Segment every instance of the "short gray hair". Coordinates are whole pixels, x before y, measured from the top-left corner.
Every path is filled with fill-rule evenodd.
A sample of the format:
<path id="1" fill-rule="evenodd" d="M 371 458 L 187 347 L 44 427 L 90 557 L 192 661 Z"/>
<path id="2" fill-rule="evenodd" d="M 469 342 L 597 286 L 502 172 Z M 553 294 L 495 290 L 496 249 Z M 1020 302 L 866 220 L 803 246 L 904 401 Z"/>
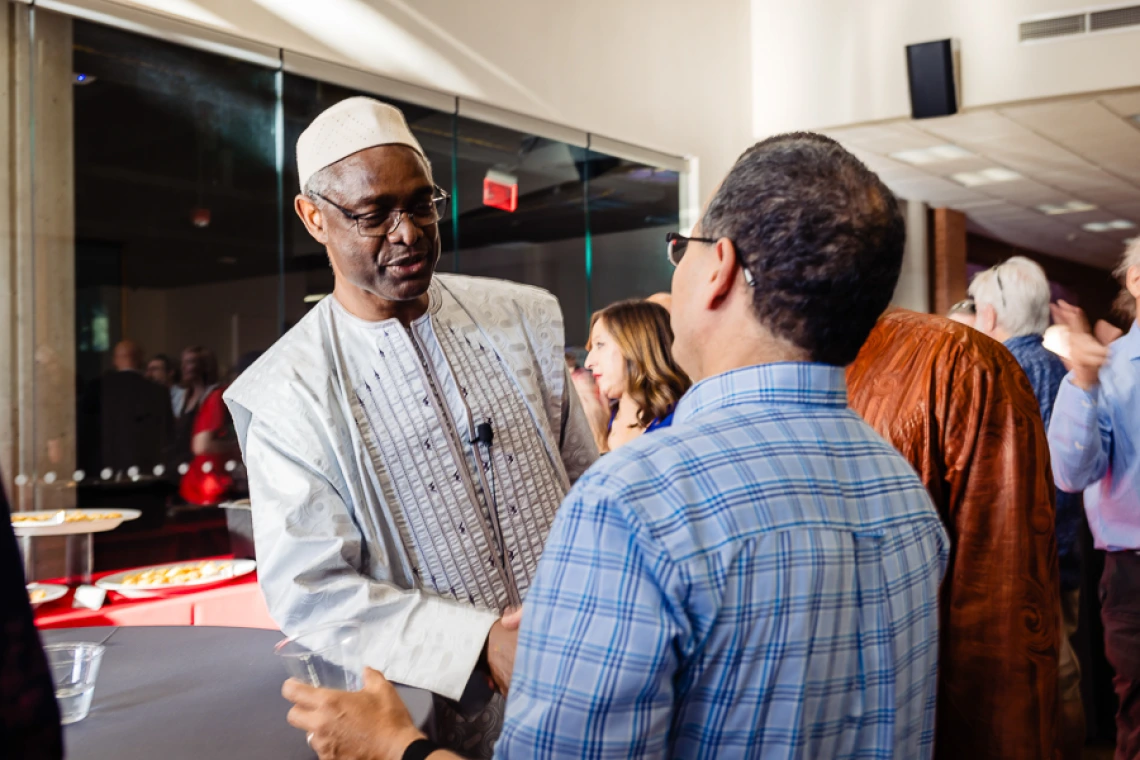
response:
<path id="1" fill-rule="evenodd" d="M 997 324 L 1012 337 L 1043 334 L 1049 325 L 1051 292 L 1047 276 L 1041 266 L 1027 258 L 1016 256 L 975 276 L 970 284 L 969 293 L 978 306 L 987 305 L 994 309 L 997 316 Z"/>
<path id="2" fill-rule="evenodd" d="M 1140 237 L 1136 237 L 1126 249 L 1117 268 L 1114 270 L 1114 274 L 1121 283 L 1126 285 L 1126 280 L 1129 268 L 1136 266 L 1140 268 Z"/>

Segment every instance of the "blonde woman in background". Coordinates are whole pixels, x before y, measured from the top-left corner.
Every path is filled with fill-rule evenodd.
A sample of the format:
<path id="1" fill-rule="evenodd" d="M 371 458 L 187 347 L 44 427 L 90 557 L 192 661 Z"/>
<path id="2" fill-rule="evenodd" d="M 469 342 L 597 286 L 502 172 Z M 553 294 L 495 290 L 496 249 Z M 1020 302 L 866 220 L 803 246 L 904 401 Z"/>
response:
<path id="1" fill-rule="evenodd" d="M 592 320 L 585 366 L 593 375 L 603 403 L 609 406 L 609 420 L 591 415 L 591 424 L 601 452 L 612 451 L 644 433 L 670 424 L 676 404 L 691 385 L 691 381 L 675 362 L 672 355 L 673 334 L 668 313 L 662 306 L 642 300 L 617 302 L 595 314 Z"/>

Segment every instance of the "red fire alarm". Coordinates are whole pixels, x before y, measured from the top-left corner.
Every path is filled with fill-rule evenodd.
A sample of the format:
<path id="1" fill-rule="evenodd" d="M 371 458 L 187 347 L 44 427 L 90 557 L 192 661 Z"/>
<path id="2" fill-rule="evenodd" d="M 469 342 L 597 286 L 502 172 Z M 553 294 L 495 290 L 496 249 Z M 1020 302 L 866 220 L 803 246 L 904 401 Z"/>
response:
<path id="1" fill-rule="evenodd" d="M 518 207 L 518 184 L 517 177 L 497 170 L 489 170 L 484 178 L 483 202 L 485 206 L 495 208 L 509 212 L 515 212 Z"/>

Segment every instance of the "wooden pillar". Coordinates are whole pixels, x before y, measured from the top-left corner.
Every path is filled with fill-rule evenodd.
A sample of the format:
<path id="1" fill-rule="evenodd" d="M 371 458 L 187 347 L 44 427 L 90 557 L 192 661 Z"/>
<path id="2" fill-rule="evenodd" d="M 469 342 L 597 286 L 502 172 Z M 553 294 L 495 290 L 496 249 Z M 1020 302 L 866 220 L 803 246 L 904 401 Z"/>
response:
<path id="1" fill-rule="evenodd" d="M 966 216 L 961 212 L 949 209 L 939 208 L 932 211 L 931 237 L 932 269 L 932 300 L 934 313 L 945 315 L 952 305 L 966 296 L 967 286 L 966 255 L 967 248 Z"/>

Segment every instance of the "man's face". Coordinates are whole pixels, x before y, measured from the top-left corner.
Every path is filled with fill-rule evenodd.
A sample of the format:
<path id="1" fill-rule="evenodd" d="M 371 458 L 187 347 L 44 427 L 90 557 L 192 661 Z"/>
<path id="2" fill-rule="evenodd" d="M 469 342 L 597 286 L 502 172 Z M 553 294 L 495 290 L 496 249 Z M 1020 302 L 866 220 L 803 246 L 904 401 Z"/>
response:
<path id="1" fill-rule="evenodd" d="M 671 289 L 671 306 L 670 310 L 671 324 L 674 334 L 673 355 L 678 364 L 691 377 L 699 377 L 699 364 L 697 360 L 698 335 L 700 331 L 699 283 L 695 282 L 694 274 L 699 268 L 698 258 L 706 252 L 707 243 L 689 242 L 684 255 L 674 271 Z M 691 233 L 691 237 L 701 237 L 702 233 L 699 224 Z"/>
<path id="2" fill-rule="evenodd" d="M 329 204 L 318 199 L 316 203 L 322 214 L 328 249 L 335 273 L 355 288 L 389 301 L 410 301 L 421 297 L 427 290 L 440 256 L 440 242 L 437 222 L 420 228 L 405 214 L 401 215 L 399 224 L 382 237 L 367 237 L 360 235 L 354 222 Z M 395 210 L 410 210 L 430 205 L 433 192 L 433 184 L 424 159 L 407 146 L 390 145 L 371 148 L 353 155 L 336 165 L 337 182 L 327 198 L 355 214 L 388 214 Z"/>
<path id="3" fill-rule="evenodd" d="M 167 370 L 166 365 L 163 361 L 155 359 L 149 362 L 146 369 L 146 377 L 153 382 L 157 383 L 164 386 L 168 386 L 170 382 L 170 374 Z"/>

